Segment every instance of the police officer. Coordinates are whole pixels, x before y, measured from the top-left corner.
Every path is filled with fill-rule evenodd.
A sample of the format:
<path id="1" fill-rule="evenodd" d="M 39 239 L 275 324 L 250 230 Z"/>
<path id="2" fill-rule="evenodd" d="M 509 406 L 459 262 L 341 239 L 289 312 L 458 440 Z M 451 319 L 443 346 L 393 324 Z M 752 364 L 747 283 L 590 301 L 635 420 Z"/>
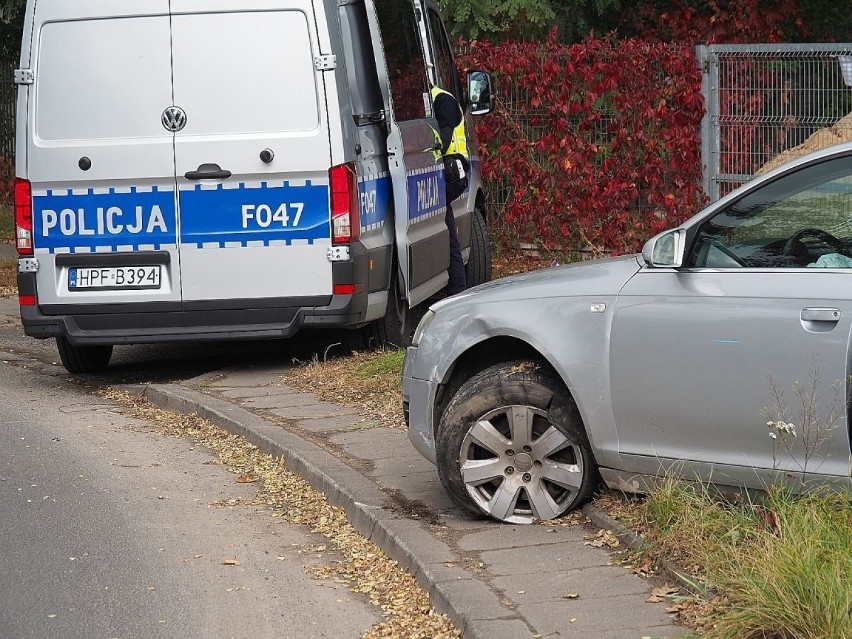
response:
<path id="1" fill-rule="evenodd" d="M 452 202 L 464 192 L 468 184 L 469 157 L 465 131 L 464 114 L 456 98 L 448 92 L 436 86 L 431 91 L 434 114 L 438 123 L 441 148 L 445 170 L 446 194 L 447 206 L 445 220 L 449 232 L 450 246 L 450 264 L 448 272 L 449 280 L 446 290 L 448 295 L 456 294 L 466 289 L 466 277 L 452 206 Z"/>

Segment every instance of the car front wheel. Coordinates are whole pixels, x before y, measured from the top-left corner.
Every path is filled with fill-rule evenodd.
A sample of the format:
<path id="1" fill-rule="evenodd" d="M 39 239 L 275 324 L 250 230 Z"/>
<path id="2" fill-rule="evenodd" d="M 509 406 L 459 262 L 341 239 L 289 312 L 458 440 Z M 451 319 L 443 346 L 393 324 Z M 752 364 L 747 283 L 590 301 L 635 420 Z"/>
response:
<path id="1" fill-rule="evenodd" d="M 518 361 L 494 366 L 479 373 L 465 383 L 450 402 L 441 419 L 436 438 L 438 470 L 442 484 L 454 502 L 474 514 L 484 514 L 501 521 L 512 523 L 531 523 L 536 520 L 556 518 L 580 505 L 589 498 L 598 481 L 597 471 L 576 405 L 559 378 L 535 362 Z"/>

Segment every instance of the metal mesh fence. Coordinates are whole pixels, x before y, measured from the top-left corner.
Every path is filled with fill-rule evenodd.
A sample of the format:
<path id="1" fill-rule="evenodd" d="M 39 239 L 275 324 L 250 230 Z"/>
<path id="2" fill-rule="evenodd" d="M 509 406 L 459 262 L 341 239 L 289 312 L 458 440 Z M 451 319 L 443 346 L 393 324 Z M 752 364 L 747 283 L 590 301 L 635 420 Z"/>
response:
<path id="1" fill-rule="evenodd" d="M 702 155 L 705 165 L 704 190 L 712 199 L 716 199 L 755 176 L 809 152 L 852 139 L 852 44 L 782 44 L 778 45 L 715 45 L 698 47 L 696 53 L 704 73 L 703 88 L 707 111 L 702 127 Z"/>

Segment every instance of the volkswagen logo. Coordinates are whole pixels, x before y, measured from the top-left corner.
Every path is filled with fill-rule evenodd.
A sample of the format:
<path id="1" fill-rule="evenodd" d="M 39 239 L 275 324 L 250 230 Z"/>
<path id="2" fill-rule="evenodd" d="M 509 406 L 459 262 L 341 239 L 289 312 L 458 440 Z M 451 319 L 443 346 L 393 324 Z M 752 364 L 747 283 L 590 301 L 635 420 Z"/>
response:
<path id="1" fill-rule="evenodd" d="M 166 129 L 172 132 L 177 132 L 181 130 L 186 126 L 187 118 L 185 111 L 181 108 L 177 106 L 171 106 L 165 109 L 161 117 L 161 122 Z"/>

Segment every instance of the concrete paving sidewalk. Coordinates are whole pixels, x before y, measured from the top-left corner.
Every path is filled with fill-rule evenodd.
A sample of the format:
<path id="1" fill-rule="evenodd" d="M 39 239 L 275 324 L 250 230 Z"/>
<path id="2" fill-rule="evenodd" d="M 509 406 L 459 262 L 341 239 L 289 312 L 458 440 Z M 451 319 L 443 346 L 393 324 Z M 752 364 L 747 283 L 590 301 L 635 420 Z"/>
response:
<path id="1" fill-rule="evenodd" d="M 608 639 L 629 639 L 674 637 L 688 635 L 688 630 L 673 623 L 664 609 L 670 603 L 646 603 L 654 584 L 613 564 L 610 552 L 587 543 L 599 529 L 589 524 L 558 522 L 554 525 L 519 526 L 472 518 L 453 505 L 439 484 L 436 469 L 413 449 L 404 430 L 379 426 L 353 411 L 285 386 L 280 380 L 285 368 L 259 368 L 221 371 L 176 385 L 149 385 L 142 391 L 155 405 L 178 412 L 194 412 L 231 431 L 241 433 L 265 451 L 285 458 L 288 467 L 327 495 L 332 504 L 343 507 L 355 527 L 416 577 L 438 611 L 447 613 L 467 638 L 582 637 Z"/>

